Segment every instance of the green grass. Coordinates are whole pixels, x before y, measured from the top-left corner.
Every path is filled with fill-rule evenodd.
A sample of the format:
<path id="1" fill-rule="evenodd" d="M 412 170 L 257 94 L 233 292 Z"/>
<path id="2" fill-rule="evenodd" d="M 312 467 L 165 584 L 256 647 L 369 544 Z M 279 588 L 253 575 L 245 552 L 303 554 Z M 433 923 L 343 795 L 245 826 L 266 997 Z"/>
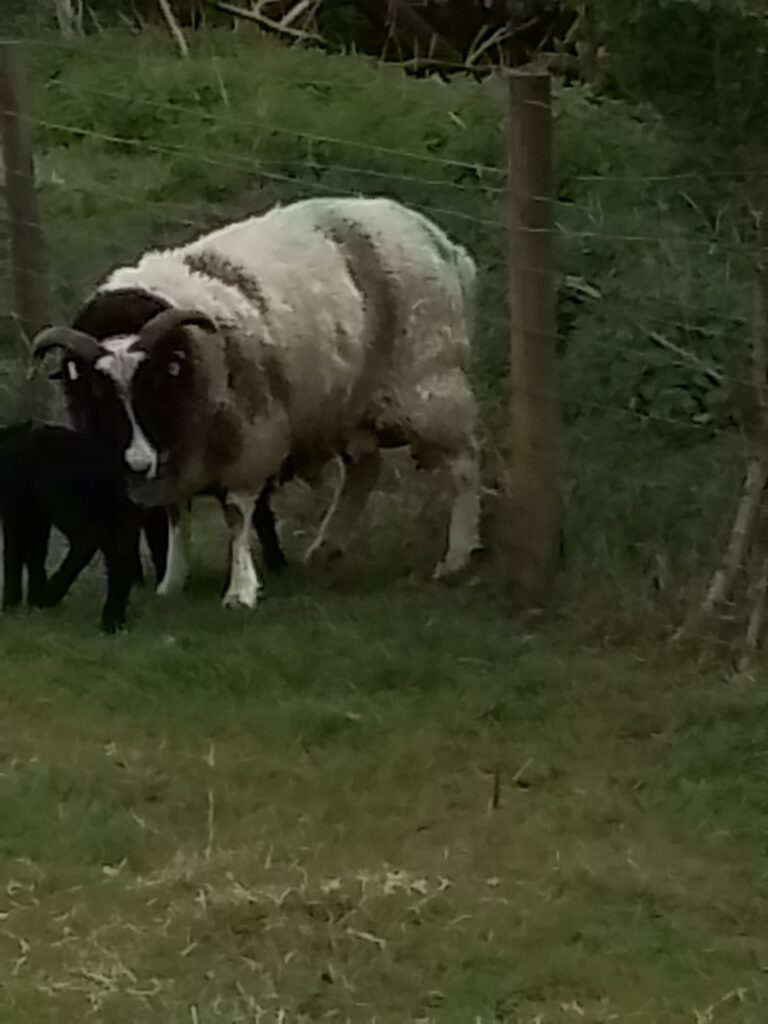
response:
<path id="1" fill-rule="evenodd" d="M 226 612 L 217 605 L 225 561 L 221 526 L 200 505 L 196 570 L 187 596 L 165 603 L 144 592 L 134 604 L 130 633 L 110 641 L 95 632 L 102 585 L 93 573 L 56 612 L 24 614 L 2 622 L 2 739 L 0 743 L 0 979 L 5 1020 L 20 1024 L 94 1020 L 112 1024 L 270 1021 L 601 1022 L 754 1024 L 765 1019 L 768 960 L 768 886 L 765 873 L 768 735 L 766 679 L 734 681 L 727 663 L 711 655 L 684 662 L 650 639 L 609 647 L 580 641 L 575 615 L 512 616 L 485 569 L 454 587 L 427 583 L 437 531 L 416 526 L 398 496 L 382 494 L 348 560 L 331 570 L 300 568 L 270 586 L 264 605 L 253 615 Z M 310 514 L 293 498 L 294 533 Z M 301 538 L 287 538 L 294 556 Z"/>
<path id="2" fill-rule="evenodd" d="M 502 585 L 490 508 L 491 559 L 456 587 L 428 582 L 444 524 L 435 498 L 396 463 L 347 561 L 330 569 L 297 567 L 270 586 L 263 607 L 251 616 L 224 612 L 218 603 L 226 559 L 221 527 L 200 509 L 199 560 L 187 596 L 165 603 L 145 591 L 133 603 L 130 633 L 108 641 L 96 632 L 103 585 L 93 572 L 55 613 L 22 614 L 0 620 L 0 1002 L 2 1023 L 225 1024 L 318 1021 L 462 1024 L 756 1024 L 767 1019 L 768 891 L 765 840 L 768 812 L 768 679 L 760 663 L 753 678 L 734 677 L 729 648 L 717 635 L 685 652 L 670 650 L 666 637 L 702 589 L 738 489 L 742 458 L 735 432 L 721 429 L 731 397 L 660 361 L 650 329 L 743 377 L 750 281 L 728 198 L 678 175 L 696 168 L 697 154 L 650 111 L 595 99 L 586 89 L 555 87 L 558 267 L 602 295 L 580 307 L 560 371 L 563 414 L 561 477 L 568 565 L 553 610 L 520 615 Z M 164 34 L 112 32 L 69 46 L 46 35 L 29 47 L 29 74 L 41 202 L 57 301 L 68 311 L 112 264 L 275 202 L 330 191 L 383 192 L 427 211 L 478 255 L 481 285 L 474 374 L 483 409 L 483 452 L 488 485 L 499 475 L 507 356 L 505 235 L 498 173 L 418 160 L 419 155 L 488 166 L 502 164 L 503 96 L 493 83 L 418 81 L 369 61 L 281 47 L 242 32 L 191 33 L 192 57 L 180 62 Z M 312 516 L 298 496 L 284 500 L 293 555 Z M 20 391 L 19 379 L 3 367 L 0 405 L 9 416 Z M 704 415 L 691 397 L 701 387 Z"/>

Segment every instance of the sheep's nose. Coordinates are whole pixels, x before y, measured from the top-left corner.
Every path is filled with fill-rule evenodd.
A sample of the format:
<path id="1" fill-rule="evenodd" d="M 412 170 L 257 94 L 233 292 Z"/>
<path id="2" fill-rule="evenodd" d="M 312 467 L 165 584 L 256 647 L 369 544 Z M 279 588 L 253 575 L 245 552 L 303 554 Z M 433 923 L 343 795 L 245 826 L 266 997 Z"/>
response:
<path id="1" fill-rule="evenodd" d="M 129 451 L 126 455 L 126 461 L 132 472 L 139 474 L 146 474 L 151 467 L 152 461 L 148 454 L 141 452 L 135 452 Z"/>
<path id="2" fill-rule="evenodd" d="M 132 444 L 127 450 L 125 456 L 126 463 L 132 472 L 150 478 L 154 476 L 157 464 L 157 458 L 155 452 L 146 444 Z"/>

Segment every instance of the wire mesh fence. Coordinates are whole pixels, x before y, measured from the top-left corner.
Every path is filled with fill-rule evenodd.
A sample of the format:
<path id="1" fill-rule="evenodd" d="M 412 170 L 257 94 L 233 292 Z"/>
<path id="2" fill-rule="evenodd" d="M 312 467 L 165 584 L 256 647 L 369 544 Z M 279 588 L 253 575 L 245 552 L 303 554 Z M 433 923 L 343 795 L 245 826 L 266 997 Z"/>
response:
<path id="1" fill-rule="evenodd" d="M 35 168 L 48 261 L 43 273 L 52 290 L 55 314 L 66 316 L 112 266 L 136 258 L 143 249 L 180 243 L 225 222 L 300 197 L 346 193 L 389 195 L 427 214 L 472 251 L 481 269 L 473 372 L 483 407 L 483 437 L 492 488 L 500 486 L 505 464 L 510 319 L 509 278 L 521 261 L 508 244 L 507 208 L 508 184 L 504 151 L 505 89 L 500 79 L 414 82 L 397 70 L 324 58 L 324 73 L 307 76 L 307 62 L 295 56 L 255 63 L 236 52 L 226 62 L 213 53 L 185 63 L 165 54 L 150 63 L 140 40 L 132 53 L 98 39 L 66 43 L 48 39 L 24 45 L 31 93 L 23 117 L 35 138 Z M 557 290 L 558 373 L 563 430 L 560 486 L 575 564 L 588 565 L 605 544 L 609 560 L 630 558 L 645 572 L 650 551 L 671 565 L 671 579 L 700 583 L 714 556 L 713 533 L 737 497 L 745 393 L 752 384 L 749 367 L 754 265 L 761 248 L 750 216 L 730 210 L 715 216 L 709 197 L 726 193 L 744 177 L 741 171 L 690 169 L 676 139 L 654 123 L 641 128 L 613 105 L 595 103 L 582 90 L 556 88 L 554 103 L 556 159 L 554 191 L 534 197 L 552 205 L 557 245 L 553 273 Z M 2 312 L 9 353 L 13 308 L 7 293 Z M 7 248 L 0 261 L 7 277 L 12 268 Z M 0 217 L 0 235 L 7 238 L 8 215 Z M 141 74 L 128 72 L 138 58 Z"/>
<path id="2" fill-rule="evenodd" d="M 747 685 L 738 654 L 751 645 L 768 578 L 759 529 L 743 560 L 750 566 L 719 604 L 717 625 L 694 617 L 735 539 L 733 521 L 755 442 L 756 267 L 764 251 L 742 168 L 706 167 L 657 120 L 553 82 L 554 186 L 531 195 L 553 220 L 554 266 L 543 267 L 510 239 L 506 81 L 417 80 L 371 62 L 222 41 L 181 61 L 165 39 L 107 35 L 69 42 L 47 37 L 22 44 L 28 86 L 22 121 L 31 134 L 45 260 L 26 268 L 26 284 L 44 283 L 52 298 L 31 316 L 66 322 L 106 274 L 152 247 L 180 244 L 225 223 L 302 197 L 385 194 L 423 212 L 472 251 L 480 268 L 472 374 L 480 405 L 488 557 L 453 590 L 427 584 L 433 496 L 397 455 L 345 567 L 291 572 L 259 619 L 225 624 L 209 606 L 221 568 L 211 529 L 209 577 L 174 607 L 148 594 L 126 644 L 92 647 L 67 614 L 59 627 L 5 623 L 10 729 L 5 761 L 11 874 L 7 890 L 8 1000 L 35 1021 L 44 1012 L 209 1021 L 399 1020 L 554 1021 L 756 1021 L 765 999 L 760 871 L 764 687 Z M 509 286 L 522 267 L 554 287 L 559 495 L 564 554 L 552 615 L 508 604 L 501 543 L 507 499 L 512 404 L 518 393 L 509 351 L 521 318 Z M 0 423 L 15 416 L 26 352 L 19 340 L 13 235 L 39 223 L 0 205 Z M 669 641 L 684 622 L 695 657 L 671 655 Z M 470 978 L 464 1002 L 454 1006 L 453 976 Z M 421 501 L 428 524 L 411 525 L 410 513 Z"/>

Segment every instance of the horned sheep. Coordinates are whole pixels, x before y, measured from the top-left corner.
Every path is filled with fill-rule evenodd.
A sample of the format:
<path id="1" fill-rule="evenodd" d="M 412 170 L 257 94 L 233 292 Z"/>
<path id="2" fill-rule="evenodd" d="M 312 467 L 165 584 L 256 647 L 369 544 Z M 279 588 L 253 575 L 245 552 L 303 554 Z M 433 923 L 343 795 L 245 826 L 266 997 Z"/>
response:
<path id="1" fill-rule="evenodd" d="M 62 352 L 59 370 L 71 415 L 78 426 L 107 439 L 123 454 L 135 497 L 146 505 L 166 505 L 170 511 L 168 564 L 158 592 L 177 590 L 186 578 L 183 511 L 188 497 L 205 490 L 221 491 L 231 544 L 231 567 L 224 605 L 255 606 L 260 586 L 250 550 L 250 521 L 262 490 L 288 475 L 308 476 L 331 458 L 343 455 L 346 472 L 314 550 L 342 551 L 378 477 L 381 448 L 408 446 L 419 466 L 448 466 L 454 487 L 447 550 L 435 573 L 440 576 L 461 570 L 479 545 L 479 475 L 475 433 L 476 408 L 467 373 L 476 267 L 469 254 L 426 217 L 391 200 L 344 197 L 300 201 L 215 231 L 176 249 L 146 252 L 135 265 L 117 268 L 96 290 L 68 327 L 47 328 L 35 341 L 35 359 L 56 348 Z"/>

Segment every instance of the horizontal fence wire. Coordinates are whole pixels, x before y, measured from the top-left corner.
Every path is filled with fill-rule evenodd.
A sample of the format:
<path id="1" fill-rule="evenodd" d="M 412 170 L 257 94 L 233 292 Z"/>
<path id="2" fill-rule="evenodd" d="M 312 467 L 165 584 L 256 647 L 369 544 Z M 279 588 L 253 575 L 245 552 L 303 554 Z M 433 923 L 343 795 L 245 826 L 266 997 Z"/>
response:
<path id="1" fill-rule="evenodd" d="M 253 166 L 241 158 L 219 154 L 215 157 L 181 147 L 158 145 L 143 140 L 25 115 L 32 125 L 63 134 L 228 169 L 254 170 Z M 434 164 L 497 177 L 507 173 L 502 167 L 417 153 L 316 133 L 284 128 L 264 120 L 238 120 L 241 124 L 315 143 L 321 143 Z M 763 248 L 718 240 L 570 228 L 556 221 L 555 227 L 561 238 L 652 245 L 693 247 L 743 255 Z M 623 312 L 629 322 L 623 324 L 648 335 L 648 324 L 683 332 L 702 331 L 700 326 L 680 318 L 680 313 L 698 315 L 717 321 L 726 320 L 743 328 L 749 319 L 690 304 L 674 303 L 678 315 L 666 317 L 657 313 L 644 314 L 638 323 L 627 311 L 626 303 L 601 296 L 592 300 L 584 300 L 584 306 Z M 82 186 L 45 182 L 65 191 L 88 193 L 159 210 L 169 226 L 209 230 L 212 225 L 199 219 L 199 202 L 176 202 L 143 197 L 139 200 L 97 184 Z M 315 165 L 329 174 L 349 174 L 495 196 L 505 196 L 509 186 L 459 182 L 311 160 L 293 162 L 305 170 Z M 651 346 L 646 350 L 617 342 L 611 343 L 590 339 L 590 345 L 662 367 L 693 368 L 690 361 L 698 358 L 693 352 L 667 357 Z M 117 91 L 90 89 L 78 85 L 78 91 L 126 102 L 132 101 L 169 111 L 180 111 L 220 123 L 218 116 L 181 104 L 162 102 Z M 268 163 L 259 165 L 254 173 L 263 179 L 331 195 L 339 191 L 330 184 L 268 169 Z M 508 230 L 501 218 L 489 218 L 429 204 L 414 204 L 425 212 L 454 218 L 501 232 Z M 711 431 L 713 427 L 629 410 L 621 410 L 644 420 L 651 419 Z M 629 176 L 606 174 L 568 175 L 568 181 L 599 182 L 629 180 Z M 694 172 L 669 175 L 650 175 L 639 180 L 654 182 L 695 180 L 703 176 Z M 587 214 L 594 212 L 591 207 L 546 196 L 536 196 L 570 211 Z M 485 321 L 497 327 L 509 327 L 509 320 L 501 317 L 494 321 L 486 316 Z M 55 40 L 24 41 L 24 45 L 59 45 Z M 698 372 L 723 373 L 718 367 L 700 365 Z M 747 380 L 727 376 L 727 383 L 750 384 Z M 184 216 L 183 211 L 194 206 L 197 216 Z M 61 49 L 71 53 L 73 44 L 61 42 Z M 64 83 L 51 83 L 54 88 L 66 90 Z M 210 212 L 214 218 L 217 204 L 210 203 Z M 132 252 L 135 248 L 125 245 L 123 251 Z M 286 161 L 274 161 L 284 168 Z M 732 177 L 724 170 L 722 178 Z"/>
<path id="2" fill-rule="evenodd" d="M 700 374 L 716 378 L 715 385 L 719 387 L 737 385 L 751 388 L 755 385 L 752 380 L 727 373 L 718 366 L 705 364 L 695 353 L 667 357 L 656 349 L 643 350 L 616 342 L 605 342 L 595 339 L 588 339 L 589 348 L 596 348 L 609 353 L 618 353 L 655 368 L 684 369 Z M 709 433 L 732 432 L 733 428 L 717 428 L 714 424 L 706 422 L 700 423 L 693 419 L 623 408 L 618 411 L 620 415 L 631 417 L 642 422 L 655 422 L 677 427 L 685 427 L 695 431 Z M 486 314 L 478 317 L 479 327 L 509 331 L 514 325 L 514 317 L 493 317 Z M 577 410 L 607 410 L 603 403 L 590 403 L 580 398 L 573 401 Z M 12 267 L 9 260 L 0 260 L 0 268 L 10 275 Z M 558 331 L 555 336 L 565 344 L 570 340 L 568 332 Z M 51 273 L 41 272 L 35 275 L 51 283 Z M 692 361 L 701 362 L 701 365 L 693 365 Z M 14 319 L 10 314 L 7 319 Z"/>
<path id="3" fill-rule="evenodd" d="M 621 313 L 627 319 L 619 326 L 635 329 L 646 336 L 651 336 L 651 332 L 645 325 L 650 324 L 688 333 L 715 333 L 713 329 L 705 330 L 693 322 L 654 314 L 643 314 L 642 319 L 632 315 L 626 304 L 615 300 L 601 299 L 589 300 L 596 308 Z M 645 350 L 632 347 L 620 342 L 601 342 L 590 338 L 589 345 L 658 361 L 661 365 L 665 360 L 657 350 L 664 347 L 664 340 Z M 128 256 L 138 256 L 137 247 L 111 237 L 107 240 L 98 229 L 83 228 L 79 233 L 79 237 L 92 239 L 95 243 L 103 244 L 108 241 L 111 248 L 123 252 Z M 703 372 L 717 373 L 722 372 L 714 363 L 710 366 L 703 364 L 703 358 L 690 351 L 683 351 L 667 358 L 666 363 L 671 366 L 690 365 L 690 360 L 696 359 L 702 363 L 698 369 Z M 495 329 L 509 325 L 509 317 L 494 316 L 486 311 L 478 315 L 478 322 Z M 178 226 L 210 229 L 210 225 L 204 225 L 200 222 L 187 219 L 169 219 L 168 223 Z M 746 327 L 750 324 L 747 318 L 728 317 L 730 321 L 741 327 Z M 712 317 L 712 310 L 688 306 L 683 309 L 703 312 Z M 570 332 L 558 331 L 557 336 L 566 341 Z M 749 383 L 736 377 L 728 377 L 729 381 L 736 383 Z M 1 265 L 10 271 L 11 261 L 0 261 Z M 0 225 L 7 225 L 11 222 L 6 218 L 0 217 Z M 509 264 L 512 268 L 523 266 L 511 259 Z M 47 272 L 34 273 L 38 276 L 47 277 Z"/>
<path id="4" fill-rule="evenodd" d="M 244 170 L 270 181 L 299 185 L 326 195 L 338 195 L 338 187 L 300 177 L 269 170 L 238 157 L 213 157 L 179 146 L 164 146 L 138 139 L 60 123 L 40 117 L 25 115 L 23 119 L 32 125 L 68 135 L 147 152 L 157 155 L 168 156 L 230 170 Z M 626 244 L 662 245 L 710 252 L 713 248 L 722 253 L 743 256 L 759 256 L 768 252 L 768 246 L 745 242 L 739 243 L 710 238 L 689 238 L 678 236 L 609 231 L 588 228 L 576 229 L 556 220 L 555 227 L 564 238 L 586 241 L 601 240 Z M 424 203 L 414 204 L 423 211 L 491 228 L 497 231 L 506 231 L 506 225 L 501 218 L 482 217 L 462 211 Z M 582 212 L 594 218 L 594 210 L 590 207 L 546 196 L 530 195 L 523 193 L 523 197 L 552 203 L 570 211 Z M 362 170 L 329 164 L 318 165 L 329 171 L 337 169 L 340 173 L 369 173 Z M 376 171 L 372 173 L 381 179 L 419 181 L 423 179 L 398 176 Z M 535 234 L 550 230 L 520 226 L 519 230 Z M 428 180 L 423 180 L 424 185 L 444 184 Z M 298 162 L 298 166 L 307 167 L 306 163 Z"/>

